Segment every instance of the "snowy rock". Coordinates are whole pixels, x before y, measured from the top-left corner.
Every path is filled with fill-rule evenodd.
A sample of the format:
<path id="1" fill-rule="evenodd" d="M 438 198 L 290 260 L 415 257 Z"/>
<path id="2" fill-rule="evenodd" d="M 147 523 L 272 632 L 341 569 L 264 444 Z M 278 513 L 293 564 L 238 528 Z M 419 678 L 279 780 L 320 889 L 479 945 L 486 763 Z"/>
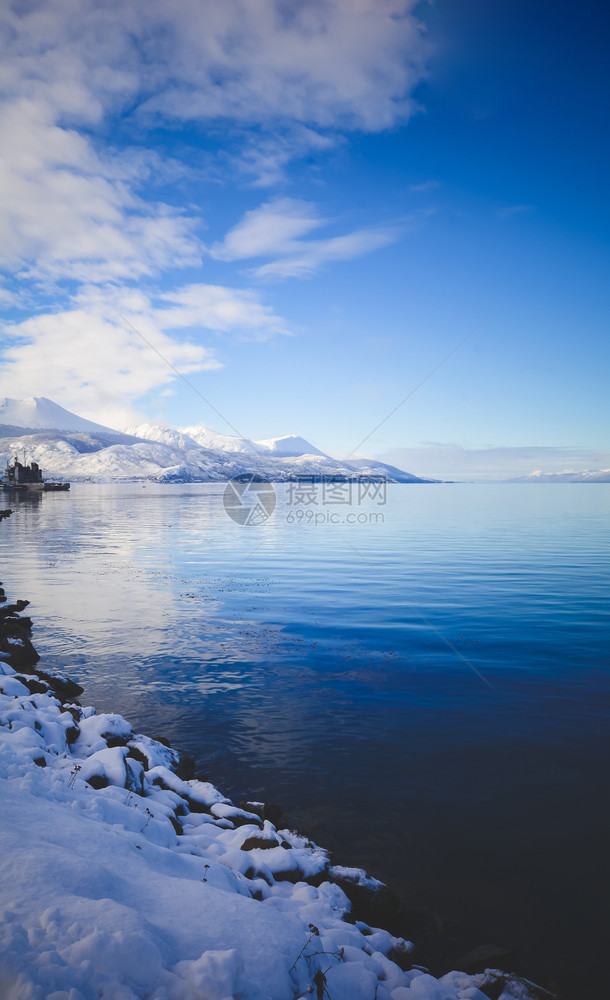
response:
<path id="1" fill-rule="evenodd" d="M 344 891 L 352 904 L 352 911 L 354 916 L 368 923 L 377 923 L 386 924 L 394 920 L 400 914 L 401 904 L 398 896 L 385 885 L 377 880 L 370 877 L 363 870 L 333 866 L 330 870 L 330 875 Z"/>

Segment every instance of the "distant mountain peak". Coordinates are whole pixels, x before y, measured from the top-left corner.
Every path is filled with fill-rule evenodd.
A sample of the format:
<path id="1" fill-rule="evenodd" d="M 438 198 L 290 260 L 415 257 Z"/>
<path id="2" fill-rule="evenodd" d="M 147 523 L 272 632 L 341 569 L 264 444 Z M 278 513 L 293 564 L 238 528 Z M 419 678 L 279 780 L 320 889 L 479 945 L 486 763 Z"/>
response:
<path id="1" fill-rule="evenodd" d="M 218 432 L 202 424 L 179 428 L 180 432 L 195 440 L 200 446 L 214 450 L 219 450 L 278 458 L 299 457 L 307 455 L 328 456 L 302 437 L 297 435 L 288 435 L 266 439 L 256 440 Z"/>
<path id="2" fill-rule="evenodd" d="M 11 426 L 31 430 L 54 430 L 101 433 L 117 433 L 110 428 L 78 416 L 46 397 L 33 396 L 22 400 L 5 397 L 0 400 L 0 426 Z"/>
<path id="3" fill-rule="evenodd" d="M 524 476 L 513 478 L 508 482 L 525 483 L 606 483 L 610 482 L 610 469 L 592 470 L 585 470 L 579 471 L 571 469 L 565 469 L 556 473 L 548 473 L 538 470 L 532 472 Z"/>
<path id="4" fill-rule="evenodd" d="M 269 455 L 274 455 L 280 457 L 299 457 L 303 455 L 315 455 L 327 457 L 324 453 L 302 437 L 297 435 L 287 435 L 285 436 L 267 439 L 257 440 L 254 443 L 259 449 Z"/>

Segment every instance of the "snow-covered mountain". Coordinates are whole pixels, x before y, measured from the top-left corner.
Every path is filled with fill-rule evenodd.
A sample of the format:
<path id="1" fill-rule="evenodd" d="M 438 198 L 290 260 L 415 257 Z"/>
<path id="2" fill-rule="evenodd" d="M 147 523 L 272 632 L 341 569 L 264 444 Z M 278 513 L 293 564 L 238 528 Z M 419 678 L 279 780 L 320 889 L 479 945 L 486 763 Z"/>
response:
<path id="1" fill-rule="evenodd" d="M 361 475 L 373 477 L 385 478 L 389 481 L 395 481 L 400 483 L 419 482 L 427 482 L 431 483 L 438 482 L 440 480 L 422 479 L 393 466 L 374 459 L 356 459 L 350 458 L 349 463 Z"/>
<path id="2" fill-rule="evenodd" d="M 213 430 L 201 424 L 180 428 L 181 433 L 187 435 L 202 447 L 212 450 L 233 453 L 241 453 L 256 454 L 256 445 L 249 439 L 221 433 Z"/>
<path id="3" fill-rule="evenodd" d="M 38 462 L 46 475 L 83 481 L 146 479 L 167 482 L 225 481 L 241 474 L 252 473 L 277 481 L 307 477 L 368 475 L 398 482 L 429 482 L 372 460 L 339 461 L 329 457 L 301 437 L 287 436 L 257 441 L 221 434 L 200 425 L 179 430 L 147 423 L 132 428 L 129 433 L 122 433 L 84 419 L 43 397 L 34 397 L 24 401 L 5 399 L 0 405 L 0 460 L 3 464 L 16 454 Z"/>
<path id="4" fill-rule="evenodd" d="M 318 455 L 327 457 L 324 453 L 301 437 L 294 435 L 255 441 L 257 448 L 268 454 L 279 457 L 297 457 L 303 455 Z"/>
<path id="5" fill-rule="evenodd" d="M 541 471 L 536 471 L 531 473 L 526 476 L 510 480 L 510 482 L 549 483 L 606 483 L 610 482 L 610 469 L 603 470 L 585 470 L 581 472 L 570 470 L 566 470 L 559 473 L 545 473 Z"/>
<path id="6" fill-rule="evenodd" d="M 88 433 L 100 433 L 118 436 L 125 436 L 112 429 L 80 417 L 57 404 L 45 397 L 33 397 L 23 400 L 19 400 L 6 397 L 0 400 L 0 426 L 5 434 L 7 427 L 14 427 L 22 433 L 24 429 L 35 430 L 49 430 L 74 431 Z"/>
<path id="7" fill-rule="evenodd" d="M 300 436 L 295 435 L 259 440 L 252 440 L 235 436 L 222 434 L 212 430 L 204 425 L 196 425 L 188 427 L 181 428 L 181 432 L 189 436 L 202 446 L 207 448 L 232 452 L 269 455 L 279 457 L 299 457 L 305 455 L 317 455 L 327 457 L 324 453 Z"/>
<path id="8" fill-rule="evenodd" d="M 185 432 L 165 426 L 146 423 L 129 428 L 129 434 L 140 440 L 148 440 L 167 445 L 173 448 L 184 451 L 199 447 L 200 443 Z M 203 446 L 209 448 L 211 446 Z"/>

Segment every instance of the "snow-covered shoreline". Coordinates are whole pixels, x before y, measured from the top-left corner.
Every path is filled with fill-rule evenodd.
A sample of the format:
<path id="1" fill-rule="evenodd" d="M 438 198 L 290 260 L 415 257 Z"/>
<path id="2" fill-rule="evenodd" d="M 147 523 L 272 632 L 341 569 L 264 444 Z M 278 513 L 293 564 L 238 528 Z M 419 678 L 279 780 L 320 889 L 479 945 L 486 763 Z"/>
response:
<path id="1" fill-rule="evenodd" d="M 0 611 L 0 793 L 2 797 L 0 868 L 4 887 L 0 904 L 0 994 L 4 1000 L 272 1000 L 313 997 L 317 1000 L 513 1000 L 549 996 L 514 976 L 493 972 L 470 975 L 457 971 L 437 979 L 415 966 L 412 944 L 357 919 L 347 894 L 374 894 L 385 890 L 362 871 L 332 866 L 326 851 L 291 830 L 275 828 L 261 803 L 238 809 L 209 782 L 192 777 L 179 753 L 159 741 L 134 732 L 125 718 L 82 707 L 76 699 L 81 690 L 68 679 L 44 669 L 30 641 L 30 620 L 22 615 L 26 602 L 7 605 L 2 591 Z"/>

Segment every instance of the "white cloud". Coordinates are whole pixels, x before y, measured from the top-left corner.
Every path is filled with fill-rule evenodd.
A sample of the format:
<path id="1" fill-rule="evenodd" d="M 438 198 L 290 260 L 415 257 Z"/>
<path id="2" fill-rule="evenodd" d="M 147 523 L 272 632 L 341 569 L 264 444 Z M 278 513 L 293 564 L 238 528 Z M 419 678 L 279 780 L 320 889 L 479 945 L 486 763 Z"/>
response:
<path id="1" fill-rule="evenodd" d="M 242 220 L 230 231 L 222 242 L 214 244 L 210 249 L 211 255 L 217 259 L 231 261 L 271 256 L 275 260 L 250 270 L 256 278 L 304 277 L 313 273 L 326 262 L 352 259 L 395 242 L 403 232 L 399 226 L 384 226 L 364 228 L 340 235 L 323 239 L 302 239 L 314 230 L 328 225 L 330 221 L 319 216 L 315 205 L 297 199 L 284 198 L 271 201 L 245 214 Z"/>
<path id="2" fill-rule="evenodd" d="M 282 129 L 278 124 L 273 130 L 272 134 L 259 130 L 252 131 L 240 148 L 238 154 L 227 154 L 227 161 L 231 167 L 247 178 L 251 179 L 252 187 L 268 187 L 283 182 L 285 168 L 292 161 L 307 155 L 311 157 L 327 152 L 341 143 L 341 138 L 336 134 L 328 135 L 302 125 L 292 123 L 289 127 Z"/>
<path id="3" fill-rule="evenodd" d="M 69 309 L 32 317 L 20 323 L 7 324 L 2 332 L 5 345 L 0 370 L 3 387 L 1 394 L 24 398 L 42 392 L 87 417 L 118 426 L 134 421 L 132 404 L 146 393 L 179 384 L 174 368 L 184 375 L 222 367 L 211 351 L 193 340 L 201 329 L 263 338 L 286 330 L 280 318 L 252 292 L 207 285 L 190 285 L 151 299 L 139 290 L 91 287 L 83 289 Z M 178 339 L 166 331 L 190 331 L 191 340 Z"/>
<path id="4" fill-rule="evenodd" d="M 401 235 L 400 227 L 374 227 L 357 230 L 347 234 L 323 240 L 301 241 L 298 251 L 254 269 L 251 273 L 261 279 L 272 278 L 305 277 L 314 273 L 325 263 L 352 259 L 388 245 L 396 241 Z"/>
<path id="5" fill-rule="evenodd" d="M 289 330 L 283 320 L 275 314 L 272 308 L 262 303 L 256 292 L 248 290 L 237 290 L 215 285 L 196 284 L 184 287 L 174 292 L 165 293 L 159 296 L 159 305 L 155 310 L 155 320 L 165 329 L 197 328 L 201 326 L 221 332 L 239 332 L 241 336 L 263 340 L 277 334 L 287 334 Z"/>
<path id="6" fill-rule="evenodd" d="M 144 149 L 150 124 L 178 126 L 188 119 L 215 130 L 213 145 L 228 137 L 219 158 L 263 184 L 276 183 L 291 156 L 331 148 L 348 129 L 379 131 L 407 119 L 414 109 L 412 91 L 422 75 L 425 50 L 422 31 L 412 13 L 417 0 L 245 0 L 17 0 L 4 6 L 0 42 L 0 243 L 0 267 L 16 278 L 16 286 L 4 285 L 0 297 L 6 304 L 35 305 L 37 291 L 47 292 L 54 306 L 4 328 L 2 372 L 13 396 L 42 391 L 94 417 L 102 417 L 173 379 L 172 372 L 109 311 L 110 300 L 182 371 L 199 371 L 218 364 L 205 348 L 167 335 L 199 327 L 259 338 L 286 331 L 280 318 L 253 293 L 200 283 L 168 291 L 154 301 L 124 287 L 146 279 L 148 286 L 175 269 L 201 265 L 198 210 L 189 204 L 183 212 L 152 196 L 152 183 L 179 175 L 183 168 L 161 153 Z M 316 240 L 310 235 L 325 224 L 311 206 L 294 201 L 245 221 L 216 249 L 219 260 L 240 260 L 245 252 L 270 259 L 253 272 L 260 277 L 309 274 L 325 261 L 346 259 L 393 240 L 393 230 L 377 228 Z"/>
<path id="7" fill-rule="evenodd" d="M 90 141 L 73 129 L 62 128 L 54 123 L 51 110 L 42 103 L 23 98 L 0 108 L 0 130 L 4 152 L 0 160 L 0 267 L 20 272 L 22 277 L 75 279 L 81 281 L 139 278 L 164 268 L 198 263 L 201 259 L 198 245 L 191 232 L 191 223 L 172 210 L 160 205 L 147 205 L 135 195 L 130 184 L 121 175 L 121 164 L 115 158 L 105 162 L 96 154 Z"/>
<path id="8" fill-rule="evenodd" d="M 7 53 L 2 72 L 3 82 L 31 97 L 43 97 L 62 113 L 90 121 L 99 120 L 106 109 L 120 107 L 125 101 L 183 120 L 221 118 L 250 123 L 282 120 L 326 127 L 346 127 L 377 131 L 409 116 L 413 109 L 411 92 L 422 75 L 426 49 L 422 27 L 412 14 L 418 0 L 303 0 L 289 4 L 281 0 L 131 0 L 127 3 L 100 0 L 37 0 L 5 10 Z"/>
<path id="9" fill-rule="evenodd" d="M 148 15 L 163 28 L 164 44 L 155 48 L 156 65 L 173 67 L 166 86 L 146 103 L 147 109 L 181 118 L 228 118 L 236 122 L 292 121 L 320 127 L 342 127 L 379 131 L 407 118 L 414 110 L 411 92 L 423 73 L 424 48 L 422 30 L 412 13 L 416 0 L 302 0 L 291 5 L 277 0 L 193 0 L 160 0 L 147 4 Z"/>
<path id="10" fill-rule="evenodd" d="M 260 133 L 250 132 L 232 161 L 237 169 L 252 173 L 261 185 L 276 182 L 290 157 L 334 145 L 337 129 L 379 131 L 409 117 L 413 110 L 412 91 L 423 74 L 424 43 L 422 29 L 412 14 L 416 0 L 304 0 L 290 5 L 278 0 L 173 0 L 34 0 L 6 8 L 0 47 L 0 85 L 7 96 L 0 108 L 3 164 L 0 179 L 0 265 L 36 280 L 69 278 L 78 281 L 126 280 L 200 262 L 200 247 L 193 231 L 198 219 L 185 217 L 170 207 L 141 200 L 137 187 L 147 179 L 143 159 L 112 151 L 112 124 L 120 115 L 145 124 L 146 116 L 207 122 L 222 119 L 229 131 L 257 125 Z"/>
<path id="11" fill-rule="evenodd" d="M 314 229 L 326 225 L 326 220 L 318 217 L 315 205 L 304 201 L 290 198 L 282 198 L 265 203 L 258 208 L 247 212 L 242 219 L 226 236 L 222 243 L 215 243 L 210 252 L 216 259 L 232 261 L 280 253 L 290 253 L 298 243 L 299 238 L 306 235 Z"/>

